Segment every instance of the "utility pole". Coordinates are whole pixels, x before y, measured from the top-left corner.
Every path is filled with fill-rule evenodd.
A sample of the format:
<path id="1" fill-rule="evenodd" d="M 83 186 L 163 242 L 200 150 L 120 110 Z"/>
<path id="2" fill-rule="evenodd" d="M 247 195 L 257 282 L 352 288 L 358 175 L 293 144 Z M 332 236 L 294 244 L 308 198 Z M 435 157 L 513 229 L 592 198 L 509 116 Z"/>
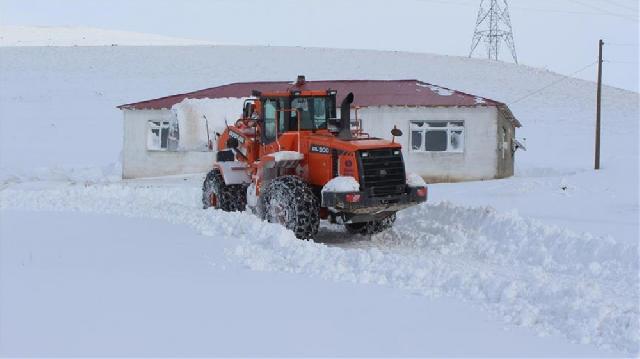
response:
<path id="1" fill-rule="evenodd" d="M 595 146 L 595 160 L 594 169 L 599 171 L 600 167 L 600 144 L 601 122 L 601 98 L 602 76 L 602 67 L 603 61 L 602 57 L 604 41 L 601 38 L 599 41 L 599 49 L 598 72 L 597 88 L 596 107 L 596 123 Z"/>

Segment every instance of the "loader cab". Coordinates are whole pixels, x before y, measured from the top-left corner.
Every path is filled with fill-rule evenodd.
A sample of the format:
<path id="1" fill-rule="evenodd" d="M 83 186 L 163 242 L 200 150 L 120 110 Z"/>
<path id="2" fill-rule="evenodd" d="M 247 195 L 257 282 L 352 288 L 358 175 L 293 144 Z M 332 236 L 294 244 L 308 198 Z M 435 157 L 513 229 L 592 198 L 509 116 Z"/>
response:
<path id="1" fill-rule="evenodd" d="M 336 114 L 336 91 L 328 90 L 330 91 L 295 91 L 282 93 L 264 94 L 259 98 L 262 105 L 262 116 L 261 120 L 262 130 L 262 140 L 263 144 L 268 144 L 272 142 L 284 132 L 295 131 L 314 131 L 331 129 L 335 122 Z"/>

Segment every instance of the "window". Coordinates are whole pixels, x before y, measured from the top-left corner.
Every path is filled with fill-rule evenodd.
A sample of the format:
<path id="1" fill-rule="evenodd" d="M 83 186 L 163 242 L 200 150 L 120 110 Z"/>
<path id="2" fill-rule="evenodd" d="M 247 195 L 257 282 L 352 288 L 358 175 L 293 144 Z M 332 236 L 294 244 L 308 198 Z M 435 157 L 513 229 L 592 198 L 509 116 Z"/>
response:
<path id="1" fill-rule="evenodd" d="M 149 150 L 167 150 L 168 146 L 169 130 L 169 121 L 158 121 L 152 120 L 148 122 L 149 133 L 148 131 L 147 148 Z"/>
<path id="2" fill-rule="evenodd" d="M 179 145 L 180 134 L 179 127 L 179 123 L 176 112 L 174 112 L 172 117 L 169 122 L 169 126 L 167 146 L 167 150 L 172 151 L 178 151 Z M 207 146 L 208 149 L 208 143 Z"/>
<path id="3" fill-rule="evenodd" d="M 278 122 L 279 126 L 278 133 L 282 133 L 287 131 L 290 127 L 288 122 L 290 122 L 289 116 L 289 112 L 285 111 L 288 108 L 287 103 L 287 99 L 283 98 L 279 98 L 277 103 L 278 117 Z"/>
<path id="4" fill-rule="evenodd" d="M 299 111 L 297 112 L 292 112 L 291 115 L 292 118 L 295 118 L 296 126 L 297 128 L 297 120 L 298 122 L 297 116 L 299 112 L 301 115 L 300 126 L 301 129 L 311 129 L 313 126 L 309 105 L 309 98 L 300 97 L 292 100 L 291 103 L 291 108 Z"/>
<path id="5" fill-rule="evenodd" d="M 276 139 L 276 126 L 275 122 L 276 118 L 276 100 L 266 100 L 264 103 L 264 139 L 265 143 L 270 143 Z"/>
<path id="6" fill-rule="evenodd" d="M 304 130 L 327 129 L 327 118 L 331 116 L 335 110 L 332 111 L 331 107 L 334 104 L 326 97 L 296 97 L 291 102 L 291 108 L 296 109 L 300 112 L 301 116 L 300 128 Z M 291 116 L 295 125 L 291 130 L 297 129 L 297 113 L 292 111 Z"/>
<path id="7" fill-rule="evenodd" d="M 464 121 L 412 121 L 410 125 L 411 134 L 410 137 L 412 151 L 419 152 L 464 152 Z"/>
<path id="8" fill-rule="evenodd" d="M 301 117 L 300 126 L 300 130 L 308 130 L 327 129 L 328 119 L 336 117 L 335 101 L 333 97 L 281 97 L 277 98 L 263 98 L 263 139 L 264 143 L 270 143 L 276 139 L 276 132 L 279 135 L 288 131 L 297 131 L 298 127 L 298 113 Z M 278 118 L 278 127 L 276 131 L 276 113 Z"/>
<path id="9" fill-rule="evenodd" d="M 320 129 L 325 129 L 327 126 L 327 110 L 326 105 L 329 101 L 325 101 L 325 98 L 317 97 L 313 99 L 313 108 L 314 112 L 313 119 L 315 128 Z"/>

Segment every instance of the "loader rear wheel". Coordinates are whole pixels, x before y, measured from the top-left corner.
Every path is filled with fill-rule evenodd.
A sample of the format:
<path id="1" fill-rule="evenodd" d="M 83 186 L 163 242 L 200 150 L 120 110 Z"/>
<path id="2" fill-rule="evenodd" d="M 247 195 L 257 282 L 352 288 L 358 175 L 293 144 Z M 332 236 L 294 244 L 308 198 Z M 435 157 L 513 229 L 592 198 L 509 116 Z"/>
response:
<path id="1" fill-rule="evenodd" d="M 272 223 L 278 223 L 293 231 L 297 238 L 302 239 L 311 239 L 317 234 L 319 226 L 319 205 L 316 197 L 309 186 L 300 177 L 288 175 L 276 178 L 269 182 L 265 189 L 260 196 L 260 213 L 262 218 Z"/>
<path id="2" fill-rule="evenodd" d="M 218 169 L 214 169 L 207 174 L 203 183 L 202 191 L 202 198 L 203 208 L 206 209 L 211 207 L 225 211 L 231 212 L 234 211 L 244 211 L 246 204 L 246 193 L 244 185 L 225 185 L 222 175 Z"/>
<path id="3" fill-rule="evenodd" d="M 370 235 L 376 234 L 384 231 L 392 227 L 395 221 L 396 217 L 395 212 L 389 216 L 380 220 L 376 220 L 368 222 L 353 223 L 349 223 L 345 224 L 345 227 L 349 233 L 353 234 Z"/>

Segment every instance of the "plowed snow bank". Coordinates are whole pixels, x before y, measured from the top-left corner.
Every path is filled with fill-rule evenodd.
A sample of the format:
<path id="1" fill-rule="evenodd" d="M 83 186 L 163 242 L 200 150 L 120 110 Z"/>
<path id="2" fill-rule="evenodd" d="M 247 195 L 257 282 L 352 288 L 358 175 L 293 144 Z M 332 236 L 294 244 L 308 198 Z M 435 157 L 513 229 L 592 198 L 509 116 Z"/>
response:
<path id="1" fill-rule="evenodd" d="M 629 244 L 617 242 L 610 238 L 574 233 L 522 218 L 514 214 L 500 214 L 489 208 L 467 208 L 445 203 L 421 206 L 401 213 L 393 230 L 366 240 L 361 237 L 342 239 L 338 246 L 300 241 L 290 232 L 279 226 L 262 222 L 252 215 L 199 209 L 199 189 L 185 186 L 147 186 L 127 184 L 77 186 L 24 190 L 9 188 L 0 192 L 0 209 L 18 208 L 92 212 L 165 219 L 170 222 L 189 224 L 205 235 L 228 239 L 234 245 L 226 250 L 228 255 L 256 270 L 281 271 L 300 273 L 333 280 L 390 285 L 428 296 L 451 295 L 482 305 L 508 322 L 534 328 L 540 333 L 561 333 L 574 341 L 595 344 L 627 353 L 636 353 L 639 340 L 638 314 L 637 243 Z M 319 239 L 329 241 L 332 236 L 344 238 L 344 233 L 335 233 L 324 228 Z"/>

